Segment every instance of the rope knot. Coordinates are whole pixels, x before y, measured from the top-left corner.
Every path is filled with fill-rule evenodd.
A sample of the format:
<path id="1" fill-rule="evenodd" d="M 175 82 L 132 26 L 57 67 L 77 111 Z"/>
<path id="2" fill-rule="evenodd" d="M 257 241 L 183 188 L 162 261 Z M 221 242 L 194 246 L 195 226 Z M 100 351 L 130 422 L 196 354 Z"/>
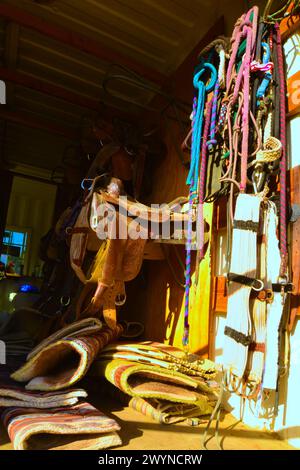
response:
<path id="1" fill-rule="evenodd" d="M 254 61 L 251 62 L 250 67 L 251 72 L 273 72 L 274 64 L 273 62 L 268 62 L 264 64 L 262 64 L 259 62 L 254 60 Z"/>

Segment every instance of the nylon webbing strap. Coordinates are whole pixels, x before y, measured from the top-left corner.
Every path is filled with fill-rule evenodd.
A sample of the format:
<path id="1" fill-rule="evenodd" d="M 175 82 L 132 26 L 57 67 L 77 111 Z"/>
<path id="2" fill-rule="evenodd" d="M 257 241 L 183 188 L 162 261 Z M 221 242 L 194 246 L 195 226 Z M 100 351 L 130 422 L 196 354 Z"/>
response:
<path id="1" fill-rule="evenodd" d="M 276 292 L 292 293 L 294 287 L 292 283 L 285 283 L 287 284 L 281 283 L 273 283 L 272 286 L 273 291 Z"/>
<path id="2" fill-rule="evenodd" d="M 225 335 L 231 338 L 236 341 L 236 342 L 241 344 L 246 347 L 250 345 L 251 343 L 251 337 L 250 335 L 246 335 L 228 326 L 226 326 L 224 332 Z"/>
<path id="3" fill-rule="evenodd" d="M 233 228 L 235 229 L 246 230 L 256 232 L 258 232 L 259 226 L 259 224 L 260 223 L 249 220 L 234 220 L 233 223 Z"/>

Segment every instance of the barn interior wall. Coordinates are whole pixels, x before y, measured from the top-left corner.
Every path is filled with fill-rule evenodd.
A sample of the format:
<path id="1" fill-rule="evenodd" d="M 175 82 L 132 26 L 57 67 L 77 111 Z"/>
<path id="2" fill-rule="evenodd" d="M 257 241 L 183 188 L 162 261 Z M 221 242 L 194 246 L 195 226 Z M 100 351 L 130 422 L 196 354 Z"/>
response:
<path id="1" fill-rule="evenodd" d="M 36 269 L 40 269 L 41 261 L 39 258 L 39 245 L 41 237 L 49 230 L 52 225 L 52 217 L 54 208 L 56 193 L 56 186 L 54 185 L 22 177 L 16 176 L 13 181 L 8 210 L 6 226 L 22 230 L 28 230 L 30 238 L 29 243 L 29 251 L 28 262 L 25 268 L 24 274 L 28 275 L 32 275 Z"/>
<path id="2" fill-rule="evenodd" d="M 143 294 L 142 308 L 146 329 L 147 338 L 163 341 L 181 346 L 181 338 L 183 330 L 183 311 L 184 291 L 176 284 L 166 261 L 147 261 L 146 299 Z M 265 417 L 257 417 L 256 411 L 246 406 L 244 414 L 244 422 L 256 428 L 272 429 L 276 431 L 293 446 L 300 447 L 300 412 L 297 392 L 300 388 L 300 378 L 298 369 L 300 362 L 300 330 L 299 321 L 297 321 L 290 338 L 290 367 L 286 376 L 282 381 L 281 392 L 279 400 L 279 413 L 275 420 Z M 226 316 L 217 313 L 210 321 L 210 298 L 211 288 L 210 284 L 211 264 L 213 253 L 207 252 L 201 268 L 202 276 L 192 299 L 190 314 L 191 336 L 191 350 L 207 355 L 209 346 L 209 329 L 213 330 L 215 335 L 214 344 L 210 345 L 215 352 L 211 358 L 222 364 L 222 356 L 223 334 Z M 187 188 L 185 183 L 187 171 L 181 164 L 174 142 L 174 136 L 180 142 L 180 132 L 174 123 L 171 128 L 163 128 L 164 141 L 167 147 L 167 156 L 160 163 L 155 172 L 153 189 L 149 201 L 159 203 L 169 201 L 179 195 L 187 195 Z M 172 78 L 174 95 L 191 103 L 193 93 L 191 79 L 197 58 L 196 50 L 191 55 L 179 68 Z M 219 4 L 219 13 L 223 15 L 222 27 L 219 23 L 220 31 L 216 29 L 211 40 L 220 34 L 229 35 L 238 16 L 242 14 L 245 9 L 244 2 L 234 2 L 225 0 Z M 236 418 L 240 419 L 241 400 L 233 394 L 228 400 L 228 407 Z M 210 208 L 206 207 L 206 220 L 211 220 Z M 265 2 L 254 2 L 261 7 Z M 180 251 L 184 261 L 184 250 Z M 197 46 L 197 52 L 202 48 Z"/>
<path id="3" fill-rule="evenodd" d="M 135 303 L 134 309 L 138 311 L 136 316 L 143 319 L 145 325 L 146 337 L 152 340 L 164 341 L 182 347 L 182 340 L 184 316 L 184 290 L 176 281 L 166 260 L 162 261 L 144 261 L 145 289 L 140 302 Z M 180 125 L 175 121 L 169 119 L 165 120 L 161 119 L 161 125 L 162 137 L 167 150 L 165 156 L 161 159 L 154 172 L 152 191 L 148 198 L 148 203 L 162 203 L 169 202 L 179 196 L 188 196 L 186 181 L 188 170 L 182 163 L 181 158 L 188 163 L 189 159 L 189 152 L 179 155 L 178 150 L 185 136 L 180 129 Z M 210 252 L 208 248 L 201 266 L 197 287 L 193 288 L 191 292 L 190 330 L 190 350 L 204 355 L 208 355 L 209 319 L 210 289 Z M 199 51 L 217 35 L 224 34 L 224 19 L 220 17 L 189 56 L 170 79 L 167 85 L 168 92 L 187 103 L 192 103 L 193 91 L 191 80 Z M 184 284 L 184 272 L 174 253 L 174 247 L 167 245 L 164 250 L 177 275 L 177 280 Z M 212 207 L 208 204 L 205 208 L 205 216 L 211 228 Z M 185 262 L 184 245 L 178 245 L 177 249 L 181 262 Z M 163 108 L 162 100 L 157 98 L 152 105 Z M 185 115 L 183 119 L 188 120 L 189 116 Z M 193 273 L 193 281 L 195 278 L 195 273 Z M 145 117 L 149 119 L 149 115 Z"/>

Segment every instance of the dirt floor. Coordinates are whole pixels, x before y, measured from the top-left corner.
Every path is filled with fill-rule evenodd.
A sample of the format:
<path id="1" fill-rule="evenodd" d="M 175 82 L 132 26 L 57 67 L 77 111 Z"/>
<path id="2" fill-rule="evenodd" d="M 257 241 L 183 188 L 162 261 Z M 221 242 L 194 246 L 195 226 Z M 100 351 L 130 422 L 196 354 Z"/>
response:
<path id="1" fill-rule="evenodd" d="M 104 404 L 102 400 L 92 400 L 93 404 L 109 415 L 114 417 L 119 423 L 121 427 L 120 435 L 123 443 L 117 450 L 200 450 L 203 431 L 205 427 L 205 423 L 199 426 L 189 426 L 181 424 L 173 425 L 160 425 L 139 413 L 126 407 L 116 406 L 116 402 L 111 400 L 106 400 Z M 222 446 L 225 450 L 293 450 L 294 448 L 290 446 L 284 441 L 280 440 L 275 433 L 263 432 L 259 430 L 252 429 L 235 420 L 231 415 L 228 414 L 222 418 L 220 425 L 220 434 Z M 0 450 L 13 450 L 6 432 L 1 426 L 0 431 Z M 208 443 L 207 449 L 217 449 L 216 442 L 213 437 Z"/>

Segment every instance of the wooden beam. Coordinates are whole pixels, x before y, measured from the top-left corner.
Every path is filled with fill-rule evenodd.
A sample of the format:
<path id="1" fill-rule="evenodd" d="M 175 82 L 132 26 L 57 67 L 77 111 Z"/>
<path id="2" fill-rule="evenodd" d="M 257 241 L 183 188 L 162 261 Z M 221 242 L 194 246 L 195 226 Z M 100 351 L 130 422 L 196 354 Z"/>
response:
<path id="1" fill-rule="evenodd" d="M 15 23 L 9 22 L 6 26 L 5 31 L 4 52 L 3 54 L 4 64 L 7 68 L 11 70 L 15 70 L 17 66 L 19 45 L 19 36 L 20 26 Z M 6 92 L 7 96 L 6 103 L 10 106 L 15 106 L 15 84 L 11 83 L 6 83 Z"/>
<path id="2" fill-rule="evenodd" d="M 109 48 L 89 37 L 70 30 L 68 30 L 36 16 L 34 16 L 25 11 L 8 4 L 0 4 L 0 16 L 8 20 L 13 21 L 23 26 L 36 31 L 55 40 L 107 62 L 112 63 L 116 63 L 125 66 L 151 81 L 160 85 L 164 83 L 167 77 L 158 72 L 131 59 Z"/>
<path id="3" fill-rule="evenodd" d="M 18 59 L 19 41 L 19 34 L 20 28 L 18 24 L 10 22 L 6 25 L 5 32 L 5 43 L 4 52 L 3 56 L 5 65 L 9 68 L 14 69 L 16 68 Z"/>
<path id="4" fill-rule="evenodd" d="M 62 87 L 41 80 L 32 76 L 2 67 L 0 67 L 0 78 L 8 82 L 14 83 L 21 86 L 32 89 L 41 93 L 58 98 L 78 106 L 96 111 L 100 110 L 101 106 L 100 102 L 83 97 L 67 90 Z"/>
<path id="5" fill-rule="evenodd" d="M 43 130 L 48 132 L 48 133 L 60 135 L 70 140 L 78 140 L 78 133 L 70 129 L 59 126 L 51 122 L 32 117 L 30 114 L 15 112 L 7 110 L 2 106 L 0 108 L 0 119 L 7 121 L 16 123 L 31 128 Z"/>

